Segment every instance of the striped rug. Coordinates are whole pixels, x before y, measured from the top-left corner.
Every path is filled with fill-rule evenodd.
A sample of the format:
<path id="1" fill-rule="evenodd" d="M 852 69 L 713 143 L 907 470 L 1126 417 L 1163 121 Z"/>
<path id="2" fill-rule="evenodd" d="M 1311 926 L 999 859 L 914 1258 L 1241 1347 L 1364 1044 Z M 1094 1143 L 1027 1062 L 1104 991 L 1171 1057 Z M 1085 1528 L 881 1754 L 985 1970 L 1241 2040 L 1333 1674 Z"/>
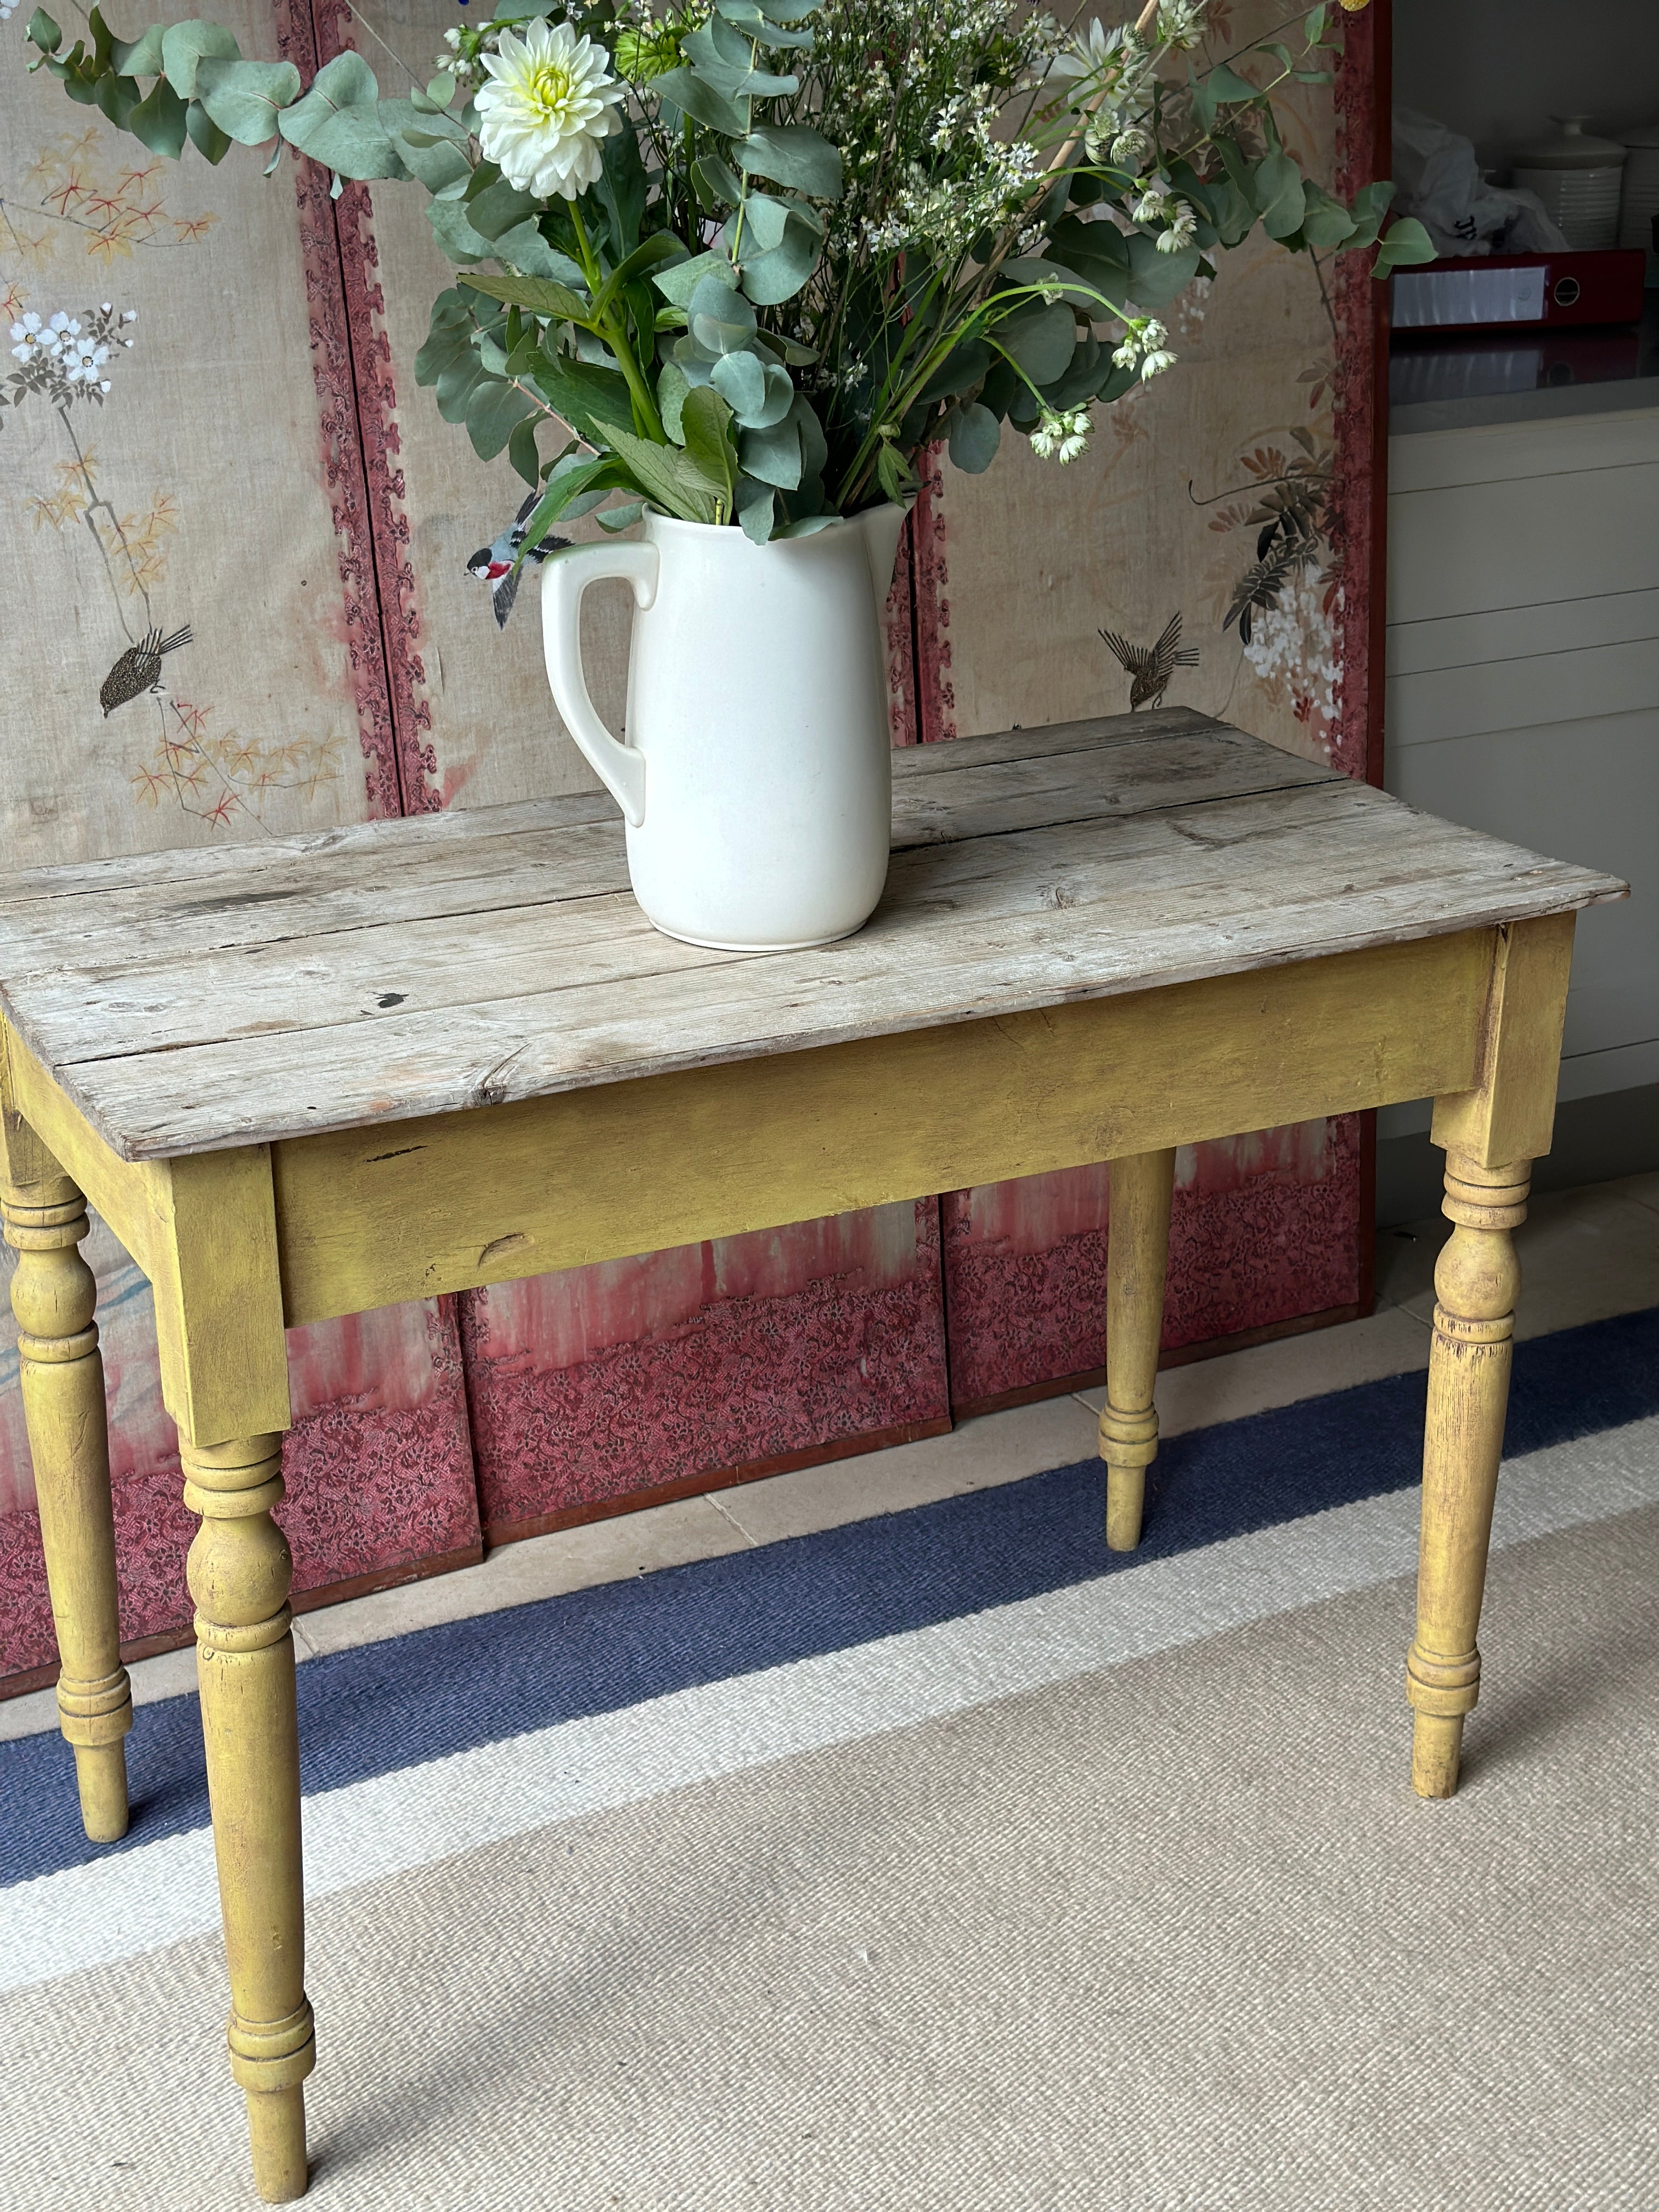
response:
<path id="1" fill-rule="evenodd" d="M 1465 1790 L 1443 1808 L 1410 1796 L 1401 1662 L 1410 1628 L 1424 1377 L 1407 1375 L 1172 1439 L 1156 1466 L 1141 1550 L 1106 1553 L 1095 1463 L 313 1660 L 300 1671 L 307 1882 L 321 2058 L 312 2091 L 315 2201 L 333 2207 L 992 2208 L 1638 2208 L 1659 2204 L 1652 1774 L 1659 1684 L 1659 1310 L 1518 1346 L 1487 1620 L 1488 1687 L 1470 1727 Z M 195 1701 L 143 1706 L 129 1743 L 135 1820 L 122 1845 L 95 1849 L 80 1835 L 70 1756 L 54 1735 L 0 1744 L 0 2201 L 24 2208 L 230 2206 L 252 2201 L 220 2039 L 224 1995 Z"/>

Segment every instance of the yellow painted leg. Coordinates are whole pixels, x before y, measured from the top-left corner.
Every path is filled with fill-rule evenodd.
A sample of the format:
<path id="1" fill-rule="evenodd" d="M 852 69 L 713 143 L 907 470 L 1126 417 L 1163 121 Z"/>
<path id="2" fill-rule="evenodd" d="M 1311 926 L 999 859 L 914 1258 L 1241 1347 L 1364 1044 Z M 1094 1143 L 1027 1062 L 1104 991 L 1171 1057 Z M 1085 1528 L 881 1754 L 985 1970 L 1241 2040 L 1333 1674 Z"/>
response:
<path id="1" fill-rule="evenodd" d="M 1505 1417 L 1519 1270 L 1510 1233 L 1525 1218 L 1531 1162 L 1489 1168 L 1453 1152 L 1447 1158 L 1443 1211 L 1455 1226 L 1438 1260 L 1425 1435 L 1417 1630 L 1407 1659 L 1407 1694 L 1414 1711 L 1413 1783 L 1420 1796 L 1448 1798 L 1457 1785 L 1464 1717 L 1477 1701 L 1480 1662 L 1476 1643 Z"/>
<path id="2" fill-rule="evenodd" d="M 117 1584 L 103 1370 L 95 1325 L 95 1281 L 78 1248 L 89 1226 L 83 1196 L 74 1182 L 59 1173 L 46 1182 L 7 1186 L 0 1198 L 7 1240 L 18 1252 L 10 1297 L 18 1324 L 21 1379 L 61 1668 L 57 1693 L 63 1735 L 75 1750 L 84 1831 L 94 1842 L 112 1842 L 126 1833 L 129 1808 L 123 1739 L 132 1725 L 131 1689 L 119 1659 Z"/>
<path id="3" fill-rule="evenodd" d="M 304 1943 L 298 1741 L 289 1596 L 292 1564 L 287 1540 L 270 1515 L 283 1496 L 278 1435 L 202 1448 L 181 1441 L 187 1505 L 204 1518 L 188 1557 L 189 1585 L 195 1601 L 201 1708 L 232 2004 L 228 2032 L 233 2072 L 246 2095 L 256 2187 L 267 2203 L 284 2202 L 304 2194 L 307 2180 L 302 2083 L 315 2064 L 313 2016 L 304 1990 Z"/>
<path id="4" fill-rule="evenodd" d="M 1107 1402 L 1099 1418 L 1100 1453 L 1107 1464 L 1106 1533 L 1109 1547 L 1121 1552 L 1134 1549 L 1140 1538 L 1146 1468 L 1156 1456 L 1158 1434 L 1154 1392 L 1163 1320 L 1175 1153 L 1171 1149 L 1121 1158 L 1110 1163 L 1110 1206 L 1108 1259 Z"/>

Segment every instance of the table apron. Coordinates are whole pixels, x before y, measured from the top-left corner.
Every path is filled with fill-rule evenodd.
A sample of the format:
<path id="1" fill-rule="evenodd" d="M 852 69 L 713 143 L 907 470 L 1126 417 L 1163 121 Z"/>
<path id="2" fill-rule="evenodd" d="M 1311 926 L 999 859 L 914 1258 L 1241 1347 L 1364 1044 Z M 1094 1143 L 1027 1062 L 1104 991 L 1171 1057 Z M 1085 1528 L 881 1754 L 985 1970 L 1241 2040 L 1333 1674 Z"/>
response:
<path id="1" fill-rule="evenodd" d="M 1464 1092 L 1474 1085 L 1499 931 L 1480 929 L 1141 992 L 564 1092 L 519 1103 L 276 1143 L 270 1149 L 284 1314 L 289 1326 L 656 1249 L 1401 1101 Z"/>

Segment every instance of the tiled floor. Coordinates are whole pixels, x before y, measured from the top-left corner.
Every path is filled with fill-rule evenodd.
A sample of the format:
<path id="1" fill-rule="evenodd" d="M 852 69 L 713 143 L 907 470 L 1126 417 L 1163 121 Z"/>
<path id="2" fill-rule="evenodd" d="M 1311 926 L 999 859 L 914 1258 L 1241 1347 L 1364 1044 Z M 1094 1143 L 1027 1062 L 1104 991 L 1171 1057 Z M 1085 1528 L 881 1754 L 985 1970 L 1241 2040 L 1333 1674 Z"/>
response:
<path id="1" fill-rule="evenodd" d="M 294 1626 L 301 1660 L 433 1625 L 826 1528 L 1031 1475 L 1087 1457 L 1096 1448 L 1096 1417 L 1103 1393 L 1094 1390 L 969 1421 L 950 1435 L 796 1472 L 506 1547 L 474 1567 L 305 1614 Z M 1158 1402 L 1162 1431 L 1170 1436 L 1427 1365 L 1434 1258 L 1450 1225 L 1437 1217 L 1379 1236 L 1376 1312 L 1362 1321 L 1171 1370 L 1159 1379 Z M 1525 1281 L 1517 1322 L 1522 1336 L 1535 1335 L 1659 1304 L 1659 1174 L 1539 1197 L 1517 1238 Z M 195 1687 L 194 1651 L 187 1649 L 138 1663 L 131 1670 L 137 1702 L 173 1696 Z M 0 1704 L 0 1741 L 56 1726 L 51 1691 Z"/>

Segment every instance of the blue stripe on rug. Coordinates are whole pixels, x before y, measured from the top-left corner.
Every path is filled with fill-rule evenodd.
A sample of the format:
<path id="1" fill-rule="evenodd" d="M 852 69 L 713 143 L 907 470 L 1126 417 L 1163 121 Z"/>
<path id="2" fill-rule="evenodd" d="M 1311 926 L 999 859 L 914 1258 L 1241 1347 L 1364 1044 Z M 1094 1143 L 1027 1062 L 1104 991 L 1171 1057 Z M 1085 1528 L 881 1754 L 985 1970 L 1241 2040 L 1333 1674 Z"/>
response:
<path id="1" fill-rule="evenodd" d="M 432 1628 L 307 1662 L 298 1673 L 303 1788 L 313 1794 L 528 1731 L 1012 1602 L 1414 1484 L 1419 1478 L 1426 1377 L 1419 1373 L 1371 1383 L 1170 1439 L 1152 1472 L 1144 1542 L 1133 1555 L 1111 1554 L 1103 1543 L 1101 1469 L 1097 1461 L 837 1528 Z M 139 1709 L 128 1745 L 133 1819 L 125 1845 L 94 1847 L 81 1832 L 71 1757 L 54 1733 L 0 1746 L 0 1795 L 9 1809 L 0 1845 L 0 1886 L 206 1825 L 208 1812 L 196 1699 L 182 1697 Z M 1540 1338 L 1517 1346 L 1504 1451 L 1513 1457 L 1659 1413 L 1659 1309 Z"/>

